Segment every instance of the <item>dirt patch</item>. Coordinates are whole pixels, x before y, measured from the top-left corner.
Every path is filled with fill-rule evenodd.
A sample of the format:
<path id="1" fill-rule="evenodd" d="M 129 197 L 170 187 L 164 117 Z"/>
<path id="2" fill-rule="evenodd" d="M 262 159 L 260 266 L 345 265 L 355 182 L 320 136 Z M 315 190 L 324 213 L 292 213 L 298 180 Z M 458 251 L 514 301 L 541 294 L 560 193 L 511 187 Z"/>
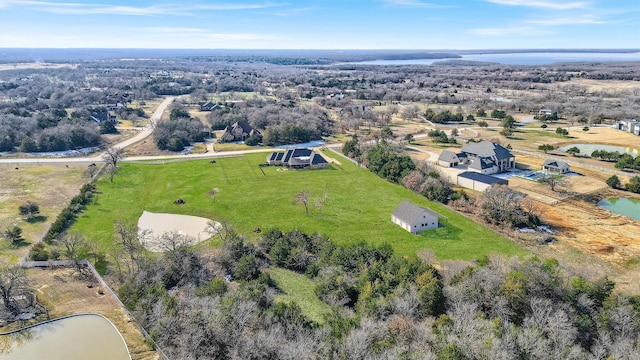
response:
<path id="1" fill-rule="evenodd" d="M 144 211 L 138 222 L 138 228 L 141 241 L 147 250 L 154 252 L 167 251 L 166 244 L 163 244 L 162 236 L 165 234 L 176 233 L 184 237 L 180 241 L 187 241 L 195 243 L 199 243 L 212 237 L 213 233 L 209 230 L 212 220 L 194 216 L 160 213 L 153 213 Z M 216 229 L 220 227 L 219 223 L 213 222 Z"/>
<path id="2" fill-rule="evenodd" d="M 96 313 L 107 317 L 116 327 L 123 337 L 134 360 L 144 360 L 159 359 L 159 355 L 145 343 L 142 335 L 136 326 L 114 299 L 105 290 L 103 295 L 99 294 L 100 288 L 94 278 L 80 277 L 73 269 L 67 268 L 50 269 L 33 269 L 27 270 L 28 276 L 36 290 L 39 301 L 48 308 L 51 319 L 67 315 L 87 313 Z"/>

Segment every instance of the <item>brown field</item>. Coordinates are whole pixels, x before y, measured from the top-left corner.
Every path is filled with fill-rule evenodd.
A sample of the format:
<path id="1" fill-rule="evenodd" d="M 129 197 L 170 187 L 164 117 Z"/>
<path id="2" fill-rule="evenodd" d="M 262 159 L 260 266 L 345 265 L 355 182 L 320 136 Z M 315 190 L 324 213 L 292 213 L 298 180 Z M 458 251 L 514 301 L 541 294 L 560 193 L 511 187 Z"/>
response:
<path id="1" fill-rule="evenodd" d="M 81 277 L 70 268 L 50 269 L 28 269 L 27 274 L 37 292 L 38 300 L 47 307 L 51 319 L 74 314 L 91 313 L 101 314 L 106 317 L 113 323 L 123 336 L 133 359 L 140 360 L 159 359 L 158 354 L 151 349 L 136 326 L 106 290 L 103 295 L 98 294 L 99 287 L 94 279 Z M 89 284 L 95 285 L 91 288 L 87 288 Z"/>
<path id="2" fill-rule="evenodd" d="M 640 83 L 634 81 L 612 80 L 605 80 L 583 79 L 572 79 L 568 84 L 581 86 L 586 87 L 589 92 L 605 90 L 629 90 L 640 89 Z"/>
<path id="3" fill-rule="evenodd" d="M 0 164 L 0 230 L 4 230 L 8 226 L 16 224 L 23 229 L 23 237 L 27 241 L 24 246 L 14 247 L 6 243 L 5 239 L 0 240 L 0 263 L 15 263 L 27 254 L 29 247 L 43 235 L 48 227 L 55 219 L 59 211 L 65 207 L 73 196 L 75 196 L 86 180 L 81 175 L 87 165 L 79 165 L 70 163 L 69 165 L 10 165 Z M 18 207 L 28 201 L 36 202 L 40 207 L 40 216 L 29 222 L 19 215 Z"/>

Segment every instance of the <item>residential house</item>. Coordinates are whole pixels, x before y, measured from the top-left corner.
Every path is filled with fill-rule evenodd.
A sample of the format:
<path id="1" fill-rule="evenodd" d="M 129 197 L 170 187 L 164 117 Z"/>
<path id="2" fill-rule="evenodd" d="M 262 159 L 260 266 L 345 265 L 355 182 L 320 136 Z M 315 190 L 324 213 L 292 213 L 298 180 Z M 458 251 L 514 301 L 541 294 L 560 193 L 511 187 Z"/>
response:
<path id="1" fill-rule="evenodd" d="M 329 164 L 323 156 L 308 148 L 287 148 L 284 152 L 276 151 L 267 156 L 267 162 L 269 165 L 280 166 L 284 166 L 292 168 L 310 168 L 312 169 L 327 168 Z"/>
<path id="2" fill-rule="evenodd" d="M 225 127 L 224 131 L 220 138 L 220 142 L 233 142 L 244 141 L 252 136 L 262 137 L 262 134 L 256 129 L 252 128 L 245 120 L 241 120 L 229 126 Z"/>
<path id="3" fill-rule="evenodd" d="M 463 146 L 460 153 L 456 154 L 450 151 L 446 150 L 441 153 L 438 159 L 438 164 L 445 167 L 456 167 L 460 165 L 466 165 L 468 171 L 472 171 L 487 175 L 508 171 L 515 168 L 515 156 L 507 149 L 498 144 L 487 141 L 470 143 Z"/>
<path id="4" fill-rule="evenodd" d="M 558 113 L 556 110 L 550 109 L 542 109 L 538 111 L 538 115 L 545 116 L 551 116 L 556 115 L 556 117 Z"/>
<path id="5" fill-rule="evenodd" d="M 406 200 L 404 200 L 393 212 L 391 215 L 391 219 L 393 223 L 410 232 L 416 234 L 422 231 L 437 228 L 439 225 L 439 219 L 441 215 L 435 212 L 430 209 L 418 206 Z"/>
<path id="6" fill-rule="evenodd" d="M 569 165 L 565 162 L 551 159 L 547 159 L 542 165 L 542 170 L 548 173 L 554 173 L 563 174 L 567 173 L 571 170 L 570 169 Z"/>
<path id="7" fill-rule="evenodd" d="M 212 111 L 216 109 L 221 109 L 221 106 L 218 104 L 211 101 L 207 101 L 209 102 L 203 102 L 199 104 L 200 111 Z"/>
<path id="8" fill-rule="evenodd" d="M 96 111 L 98 112 L 93 112 L 90 116 L 91 119 L 99 124 L 103 122 L 109 121 L 113 123 L 117 123 L 117 118 L 114 114 L 113 116 L 109 111 Z"/>
<path id="9" fill-rule="evenodd" d="M 505 179 L 501 179 L 490 175 L 486 175 L 481 173 L 475 172 L 467 171 L 461 173 L 457 175 L 457 185 L 474 190 L 483 192 L 492 186 L 497 185 L 508 185 L 508 181 Z"/>
<path id="10" fill-rule="evenodd" d="M 617 125 L 617 129 L 620 130 L 624 131 L 629 132 L 635 135 L 640 135 L 640 121 L 638 121 L 634 119 L 625 119 L 620 121 Z"/>

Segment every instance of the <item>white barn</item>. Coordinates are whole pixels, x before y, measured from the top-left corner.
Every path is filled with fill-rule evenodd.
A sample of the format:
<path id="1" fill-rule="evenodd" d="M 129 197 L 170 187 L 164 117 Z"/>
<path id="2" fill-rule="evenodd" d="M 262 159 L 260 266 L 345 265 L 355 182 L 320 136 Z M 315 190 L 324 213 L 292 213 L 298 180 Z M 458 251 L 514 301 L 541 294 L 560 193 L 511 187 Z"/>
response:
<path id="1" fill-rule="evenodd" d="M 438 219 L 443 216 L 429 209 L 418 206 L 406 200 L 404 200 L 392 213 L 391 218 L 393 223 L 414 234 L 416 234 L 422 231 L 436 228 L 440 225 Z"/>

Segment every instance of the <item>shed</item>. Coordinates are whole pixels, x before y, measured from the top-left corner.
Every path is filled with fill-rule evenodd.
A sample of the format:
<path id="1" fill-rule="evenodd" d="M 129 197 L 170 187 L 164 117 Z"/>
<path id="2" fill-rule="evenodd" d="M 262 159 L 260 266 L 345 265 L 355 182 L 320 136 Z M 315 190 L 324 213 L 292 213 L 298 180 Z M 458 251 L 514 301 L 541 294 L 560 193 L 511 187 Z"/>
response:
<path id="1" fill-rule="evenodd" d="M 542 170 L 549 173 L 555 173 L 562 174 L 567 173 L 571 170 L 570 169 L 569 165 L 565 162 L 556 160 L 548 159 L 543 163 L 542 168 Z"/>
<path id="2" fill-rule="evenodd" d="M 502 179 L 489 175 L 469 171 L 458 174 L 457 179 L 457 185 L 467 188 L 482 192 L 492 186 L 497 184 L 502 185 L 508 185 L 508 181 L 506 179 Z"/>
<path id="3" fill-rule="evenodd" d="M 406 200 L 405 200 L 391 213 L 391 218 L 393 223 L 414 234 L 416 234 L 422 231 L 436 228 L 440 225 L 438 219 L 443 216 L 430 209 L 418 206 Z"/>

